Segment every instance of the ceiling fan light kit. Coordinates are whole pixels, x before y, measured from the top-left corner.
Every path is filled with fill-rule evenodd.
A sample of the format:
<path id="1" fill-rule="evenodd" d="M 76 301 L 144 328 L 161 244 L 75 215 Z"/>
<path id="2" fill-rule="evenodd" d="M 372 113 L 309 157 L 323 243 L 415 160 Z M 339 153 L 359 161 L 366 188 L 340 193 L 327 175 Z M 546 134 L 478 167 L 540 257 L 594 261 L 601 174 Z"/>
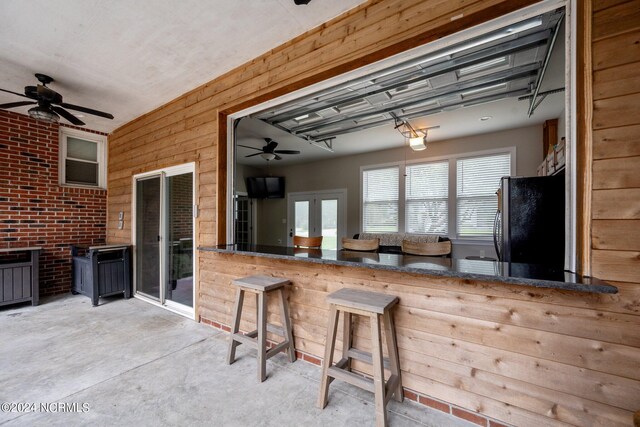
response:
<path id="1" fill-rule="evenodd" d="M 80 111 L 89 114 L 109 119 L 115 118 L 111 114 L 85 107 L 70 104 L 63 102 L 63 96 L 46 86 L 48 84 L 54 81 L 54 79 L 44 74 L 36 73 L 35 76 L 40 83 L 36 86 L 26 86 L 23 94 L 4 89 L 0 89 L 0 91 L 30 99 L 30 101 L 23 101 L 0 104 L 0 109 L 6 109 L 30 105 L 38 105 L 29 109 L 27 114 L 32 118 L 49 123 L 55 123 L 59 122 L 61 116 L 71 123 L 77 126 L 82 126 L 86 124 L 68 110 Z"/>
<path id="2" fill-rule="evenodd" d="M 32 118 L 49 123 L 59 123 L 59 116 L 55 113 L 46 108 L 40 106 L 36 106 L 28 110 L 28 115 Z"/>
<path id="3" fill-rule="evenodd" d="M 293 155 L 300 154 L 300 151 L 296 150 L 275 150 L 279 143 L 270 138 L 264 138 L 266 145 L 261 148 L 257 148 L 240 144 L 237 144 L 237 146 L 254 150 L 260 152 L 248 155 L 244 157 L 251 157 L 258 156 L 262 157 L 265 161 L 278 160 L 282 160 L 280 154 L 289 155 Z"/>
<path id="4" fill-rule="evenodd" d="M 273 153 L 260 153 L 260 156 L 267 161 L 268 161 L 272 160 L 276 158 L 276 155 Z"/>

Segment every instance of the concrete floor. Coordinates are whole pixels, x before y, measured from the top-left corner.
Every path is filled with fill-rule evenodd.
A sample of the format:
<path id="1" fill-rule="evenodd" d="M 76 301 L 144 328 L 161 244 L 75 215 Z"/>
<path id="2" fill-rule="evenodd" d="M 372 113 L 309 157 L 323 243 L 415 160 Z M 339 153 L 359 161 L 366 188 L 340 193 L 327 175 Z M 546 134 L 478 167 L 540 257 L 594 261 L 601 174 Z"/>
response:
<path id="1" fill-rule="evenodd" d="M 257 383 L 255 351 L 239 346 L 237 363 L 226 365 L 227 334 L 220 332 L 139 300 L 108 299 L 98 308 L 92 307 L 89 298 L 79 295 L 45 299 L 39 307 L 24 306 L 0 308 L 0 402 L 23 403 L 78 403 L 78 412 L 7 412 L 5 408 L 0 413 L 0 425 L 15 426 L 135 425 L 172 426 L 365 426 L 374 425 L 373 395 L 337 381 L 331 385 L 328 408 L 320 410 L 315 407 L 319 384 L 320 368 L 302 361 L 290 365 L 282 353 L 268 361 L 268 379 L 263 383 Z M 465 421 L 408 401 L 401 404 L 391 401 L 389 409 L 389 425 L 394 426 L 472 426 Z M 83 411 L 83 404 L 88 404 L 88 411 Z"/>

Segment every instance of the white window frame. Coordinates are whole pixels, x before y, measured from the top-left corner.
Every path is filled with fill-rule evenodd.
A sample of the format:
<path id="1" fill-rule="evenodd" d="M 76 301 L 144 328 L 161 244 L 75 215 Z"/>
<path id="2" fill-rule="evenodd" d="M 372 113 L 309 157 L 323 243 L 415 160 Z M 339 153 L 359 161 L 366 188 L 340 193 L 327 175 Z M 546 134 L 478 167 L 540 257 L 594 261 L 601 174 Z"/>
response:
<path id="1" fill-rule="evenodd" d="M 455 231 L 455 235 L 454 239 L 457 241 L 492 241 L 493 237 L 491 236 L 480 236 L 476 237 L 472 236 L 466 236 L 460 237 L 458 230 L 457 205 L 458 207 L 457 180 L 457 163 L 459 160 L 493 156 L 503 154 L 510 154 L 510 176 L 516 176 L 516 147 L 511 147 L 507 149 L 490 150 L 493 152 L 485 152 L 481 154 L 476 153 L 472 155 L 463 154 L 456 156 L 450 164 L 453 163 L 455 170 L 455 187 L 452 189 L 450 184 L 449 192 L 450 196 L 453 194 L 453 200 L 450 199 L 450 203 L 449 206 L 454 205 L 454 215 L 453 220 L 455 223 L 454 227 Z M 498 191 L 498 185 L 495 190 Z"/>
<path id="2" fill-rule="evenodd" d="M 459 238 L 457 231 L 457 159 L 489 156 L 497 154 L 510 154 L 510 160 L 511 176 L 516 176 L 517 172 L 516 162 L 517 158 L 517 150 L 515 146 L 511 146 L 472 152 L 460 153 L 443 156 L 428 157 L 407 161 L 403 161 L 380 164 L 360 166 L 360 175 L 359 216 L 360 219 L 359 232 L 363 233 L 363 185 L 364 181 L 363 177 L 364 171 L 392 167 L 398 167 L 400 176 L 399 183 L 399 210 L 398 215 L 399 221 L 398 228 L 398 232 L 406 232 L 406 183 L 404 178 L 406 165 L 423 164 L 445 161 L 449 161 L 448 198 L 448 237 L 455 243 L 469 244 L 478 243 L 485 243 L 491 241 L 492 237 L 467 237 Z"/>
<path id="3" fill-rule="evenodd" d="M 403 228 L 404 232 L 407 232 L 407 212 L 406 207 L 407 203 L 406 184 L 406 177 L 408 176 L 406 172 L 406 166 L 423 165 L 437 163 L 447 163 L 447 188 L 448 190 L 446 199 L 448 215 L 447 216 L 447 236 L 450 232 L 451 227 L 450 218 L 450 214 L 451 204 L 450 200 L 451 194 L 450 188 L 451 184 L 451 174 L 450 170 L 451 166 L 451 161 L 447 158 L 437 160 L 433 158 L 429 158 L 428 160 L 422 161 L 416 161 L 408 162 L 402 166 L 402 176 L 403 180 L 402 189 L 403 193 L 402 198 L 399 202 L 403 211 Z"/>
<path id="4" fill-rule="evenodd" d="M 364 217 L 364 172 L 382 169 L 393 168 L 398 167 L 398 180 L 399 184 L 398 201 L 398 230 L 396 233 L 404 229 L 405 225 L 405 220 L 403 216 L 404 214 L 404 208 L 403 199 L 405 192 L 404 185 L 405 187 L 404 176 L 404 165 L 397 162 L 393 163 L 387 163 L 380 165 L 364 166 L 360 168 L 360 183 L 359 187 L 360 191 L 359 202 L 359 233 L 363 233 Z"/>
<path id="5" fill-rule="evenodd" d="M 59 131 L 59 185 L 69 187 L 94 188 L 106 189 L 107 165 L 107 153 L 106 149 L 107 143 L 107 137 L 104 135 L 97 134 L 76 129 L 60 126 Z M 97 185 L 72 183 L 66 183 L 66 176 L 67 141 L 69 137 L 72 137 L 88 141 L 95 142 L 97 145 L 98 181 Z"/>

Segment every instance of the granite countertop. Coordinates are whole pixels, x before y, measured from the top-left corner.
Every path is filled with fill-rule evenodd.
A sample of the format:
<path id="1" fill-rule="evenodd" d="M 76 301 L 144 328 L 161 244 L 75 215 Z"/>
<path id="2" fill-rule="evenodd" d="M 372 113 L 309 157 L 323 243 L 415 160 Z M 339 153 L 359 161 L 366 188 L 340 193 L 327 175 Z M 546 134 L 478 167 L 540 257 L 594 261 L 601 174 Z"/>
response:
<path id="1" fill-rule="evenodd" d="M 596 278 L 585 277 L 550 266 L 518 263 L 508 263 L 486 260 L 476 260 L 406 255 L 349 251 L 342 251 L 257 245 L 220 245 L 211 247 L 199 247 L 199 250 L 281 259 L 285 259 L 322 264 L 340 265 L 457 278 L 501 282 L 509 284 L 595 293 L 617 293 L 618 288 Z"/>

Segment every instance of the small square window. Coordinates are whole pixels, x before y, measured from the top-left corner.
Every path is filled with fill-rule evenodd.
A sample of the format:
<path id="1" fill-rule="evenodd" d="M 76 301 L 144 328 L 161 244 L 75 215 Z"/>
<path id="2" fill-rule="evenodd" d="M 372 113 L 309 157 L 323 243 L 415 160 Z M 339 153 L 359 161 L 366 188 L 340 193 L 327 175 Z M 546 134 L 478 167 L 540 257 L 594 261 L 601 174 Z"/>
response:
<path id="1" fill-rule="evenodd" d="M 105 154 L 106 138 L 103 136 L 72 129 L 61 127 L 60 134 L 60 183 L 64 185 L 83 186 L 100 187 L 104 188 L 106 171 L 105 158 Z"/>

